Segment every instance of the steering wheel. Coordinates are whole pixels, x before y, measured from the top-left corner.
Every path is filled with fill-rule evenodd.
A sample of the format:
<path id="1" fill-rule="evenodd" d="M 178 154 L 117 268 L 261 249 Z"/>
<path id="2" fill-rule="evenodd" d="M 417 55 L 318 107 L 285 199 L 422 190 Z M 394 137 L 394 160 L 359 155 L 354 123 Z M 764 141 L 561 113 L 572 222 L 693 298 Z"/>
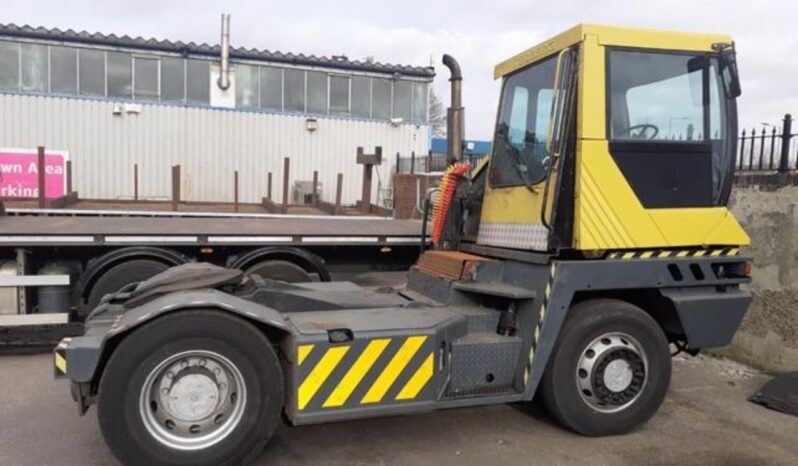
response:
<path id="1" fill-rule="evenodd" d="M 619 136 L 621 135 L 628 134 L 632 140 L 632 134 L 636 129 L 638 133 L 634 135 L 634 139 L 654 139 L 659 133 L 659 127 L 653 124 L 647 123 L 640 124 L 634 125 L 620 131 Z M 644 137 L 646 132 L 650 130 L 652 132 L 648 137 Z"/>

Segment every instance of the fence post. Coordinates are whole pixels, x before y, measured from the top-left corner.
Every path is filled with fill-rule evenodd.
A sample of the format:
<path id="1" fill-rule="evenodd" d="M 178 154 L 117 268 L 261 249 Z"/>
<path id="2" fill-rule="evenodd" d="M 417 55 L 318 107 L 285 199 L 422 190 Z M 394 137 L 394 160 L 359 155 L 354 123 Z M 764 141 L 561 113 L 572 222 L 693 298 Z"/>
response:
<path id="1" fill-rule="evenodd" d="M 285 156 L 284 161 L 283 187 L 282 208 L 282 213 L 284 214 L 288 212 L 289 181 L 290 163 L 290 158 Z"/>
<path id="2" fill-rule="evenodd" d="M 134 201 L 138 201 L 139 199 L 139 181 L 138 164 L 134 164 Z"/>
<path id="3" fill-rule="evenodd" d="M 792 119 L 791 114 L 785 114 L 783 121 L 782 141 L 780 162 L 778 170 L 780 172 L 789 172 L 789 158 L 791 134 L 791 129 Z"/>
<path id="4" fill-rule="evenodd" d="M 312 189 L 312 196 L 311 201 L 312 205 L 317 206 L 319 201 L 318 190 L 318 171 L 314 170 L 313 174 Z"/>
<path id="5" fill-rule="evenodd" d="M 177 212 L 181 196 L 181 190 L 180 186 L 181 178 L 181 169 L 180 165 L 173 165 L 172 168 L 172 210 Z"/>
<path id="6" fill-rule="evenodd" d="M 415 173 L 415 151 L 411 151 L 411 166 L 410 173 L 413 174 Z"/>
<path id="7" fill-rule="evenodd" d="M 396 154 L 396 174 L 397 174 L 401 173 L 400 168 L 400 154 L 398 151 Z"/>
<path id="8" fill-rule="evenodd" d="M 268 172 L 267 187 L 267 199 L 271 201 L 272 199 L 272 172 Z"/>
<path id="9" fill-rule="evenodd" d="M 337 215 L 341 214 L 342 191 L 343 177 L 343 173 L 338 173 L 337 177 L 336 192 L 335 203 L 334 214 Z"/>
<path id="10" fill-rule="evenodd" d="M 66 165 L 66 194 L 70 194 L 73 192 L 72 171 L 72 162 L 67 160 Z"/>
<path id="11" fill-rule="evenodd" d="M 46 180 L 45 173 L 46 175 L 45 156 L 45 150 L 44 146 L 38 146 L 38 157 L 37 161 L 38 177 L 38 204 L 39 208 L 45 208 L 46 202 L 46 198 L 45 194 L 46 190 Z"/>
<path id="12" fill-rule="evenodd" d="M 239 174 L 238 170 L 234 170 L 234 212 L 239 212 Z"/>

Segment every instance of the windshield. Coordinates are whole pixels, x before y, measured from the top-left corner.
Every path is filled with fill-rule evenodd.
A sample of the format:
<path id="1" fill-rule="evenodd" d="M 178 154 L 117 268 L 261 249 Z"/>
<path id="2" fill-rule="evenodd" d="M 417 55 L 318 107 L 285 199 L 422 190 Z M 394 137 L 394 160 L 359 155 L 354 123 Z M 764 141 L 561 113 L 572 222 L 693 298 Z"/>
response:
<path id="1" fill-rule="evenodd" d="M 545 180 L 547 159 L 551 156 L 547 152 L 545 144 L 552 108 L 552 99 L 555 75 L 556 56 L 512 74 L 505 80 L 494 139 L 490 173 L 490 184 L 494 187 L 505 187 L 537 184 Z"/>

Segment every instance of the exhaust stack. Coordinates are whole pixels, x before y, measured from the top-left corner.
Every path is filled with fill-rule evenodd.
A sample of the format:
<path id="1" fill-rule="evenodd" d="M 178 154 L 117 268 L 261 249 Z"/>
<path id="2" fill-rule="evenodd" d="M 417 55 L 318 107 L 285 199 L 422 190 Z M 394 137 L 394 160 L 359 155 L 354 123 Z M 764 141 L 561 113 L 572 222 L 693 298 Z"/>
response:
<path id="1" fill-rule="evenodd" d="M 462 106 L 462 73 L 458 62 L 450 55 L 444 54 L 442 58 L 443 64 L 449 68 L 451 76 L 450 78 L 451 86 L 451 105 L 447 110 L 447 163 L 452 164 L 462 159 L 464 138 L 464 109 Z"/>
<path id="2" fill-rule="evenodd" d="M 230 42 L 230 14 L 222 14 L 221 17 L 220 66 L 220 75 L 217 81 L 218 87 L 223 90 L 227 90 L 230 86 L 229 56 Z"/>

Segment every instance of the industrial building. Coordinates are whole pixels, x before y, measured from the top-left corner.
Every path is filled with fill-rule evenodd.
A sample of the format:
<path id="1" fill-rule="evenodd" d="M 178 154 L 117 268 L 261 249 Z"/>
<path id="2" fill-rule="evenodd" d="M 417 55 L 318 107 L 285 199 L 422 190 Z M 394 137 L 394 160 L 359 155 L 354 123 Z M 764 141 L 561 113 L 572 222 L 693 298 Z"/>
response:
<path id="1" fill-rule="evenodd" d="M 134 191 L 133 165 L 138 165 L 138 191 L 141 199 L 167 199 L 171 191 L 170 166 L 182 166 L 181 188 L 183 201 L 232 201 L 234 172 L 239 171 L 239 193 L 241 202 L 259 202 L 266 192 L 267 172 L 273 172 L 275 199 L 282 193 L 283 158 L 291 157 L 291 182 L 312 179 L 314 169 L 319 172 L 323 199 L 334 198 L 337 173 L 344 173 L 343 202 L 355 203 L 361 191 L 361 167 L 354 162 L 358 145 L 370 152 L 376 146 L 382 146 L 384 154 L 428 153 L 431 133 L 428 121 L 428 88 L 434 76 L 433 68 L 384 64 L 368 59 L 360 62 L 343 56 L 326 57 L 230 47 L 223 32 L 220 46 L 11 25 L 0 25 L 0 148 L 34 148 L 39 145 L 68 153 L 72 163 L 74 188 L 85 199 L 130 199 Z M 372 192 L 385 198 L 394 158 L 386 156 L 377 171 Z"/>

